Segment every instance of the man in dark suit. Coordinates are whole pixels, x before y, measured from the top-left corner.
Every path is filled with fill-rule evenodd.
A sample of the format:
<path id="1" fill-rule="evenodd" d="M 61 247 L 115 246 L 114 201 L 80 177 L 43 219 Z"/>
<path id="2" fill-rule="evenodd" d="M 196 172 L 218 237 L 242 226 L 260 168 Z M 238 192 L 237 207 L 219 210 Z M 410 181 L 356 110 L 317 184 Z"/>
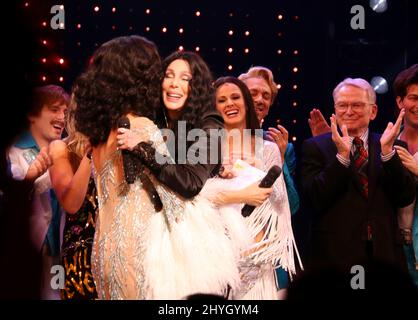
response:
<path id="1" fill-rule="evenodd" d="M 311 267 L 327 269 L 332 268 L 348 273 L 353 265 L 379 262 L 402 268 L 404 259 L 397 222 L 396 208 L 405 206 L 413 202 L 414 192 L 413 178 L 403 166 L 393 146 L 405 111 L 401 112 L 395 124 L 389 123 L 382 136 L 368 131 L 369 124 L 377 115 L 376 95 L 373 89 L 367 81 L 359 78 L 355 79 L 348 78 L 336 86 L 333 93 L 336 114 L 331 117 L 331 132 L 306 140 L 303 145 L 303 151 L 301 176 L 304 193 L 308 197 L 314 213 L 312 231 Z"/>

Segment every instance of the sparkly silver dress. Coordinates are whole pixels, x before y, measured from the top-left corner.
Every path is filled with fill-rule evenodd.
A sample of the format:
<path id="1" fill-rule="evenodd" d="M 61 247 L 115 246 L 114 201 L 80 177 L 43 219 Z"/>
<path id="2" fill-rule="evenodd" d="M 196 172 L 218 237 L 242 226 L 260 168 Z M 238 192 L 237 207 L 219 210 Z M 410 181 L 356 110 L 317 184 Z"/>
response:
<path id="1" fill-rule="evenodd" d="M 181 299 L 190 294 L 199 293 L 223 294 L 228 286 L 232 287 L 239 282 L 239 273 L 231 244 L 217 210 L 206 200 L 198 197 L 187 201 L 157 181 L 150 173 L 146 171 L 158 192 L 163 204 L 163 210 L 156 212 L 140 180 L 136 179 L 133 184 L 127 184 L 124 179 L 121 152 L 116 149 L 115 132 L 112 132 L 105 147 L 107 151 L 98 154 L 107 154 L 99 164 L 94 161 L 93 170 L 98 193 L 99 209 L 94 240 L 92 258 L 92 269 L 99 299 Z M 147 118 L 131 118 L 131 129 L 143 135 L 145 140 L 150 141 L 160 154 L 168 155 L 168 151 L 158 128 Z"/>

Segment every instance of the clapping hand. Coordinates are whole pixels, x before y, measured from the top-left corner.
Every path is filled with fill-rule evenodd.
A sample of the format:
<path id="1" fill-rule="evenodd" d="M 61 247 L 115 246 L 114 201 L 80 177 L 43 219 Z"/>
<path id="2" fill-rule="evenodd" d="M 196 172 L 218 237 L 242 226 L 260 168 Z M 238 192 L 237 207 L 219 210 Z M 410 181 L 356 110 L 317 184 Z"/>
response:
<path id="1" fill-rule="evenodd" d="M 279 148 L 281 156 L 281 160 L 284 161 L 284 157 L 288 143 L 288 136 L 289 136 L 288 132 L 284 127 L 279 124 L 278 123 L 277 128 L 278 129 L 270 127 L 267 134 L 266 135 L 269 139 L 271 141 L 276 143 Z"/>
<path id="2" fill-rule="evenodd" d="M 313 137 L 326 133 L 331 132 L 331 128 L 330 127 L 326 121 L 320 110 L 314 108 L 310 113 L 310 118 L 308 119 L 308 123 L 310 127 L 312 135 Z"/>
<path id="3" fill-rule="evenodd" d="M 395 124 L 391 122 L 389 122 L 387 126 L 380 139 L 382 154 L 385 155 L 389 154 L 393 149 L 393 145 L 396 138 L 399 134 L 401 125 L 405 112 L 404 108 L 403 110 L 402 108 Z"/>
<path id="4" fill-rule="evenodd" d="M 45 173 L 52 164 L 52 160 L 48 154 L 48 149 L 47 147 L 43 147 L 38 154 L 35 159 L 30 165 L 28 169 L 27 173 L 25 177 L 25 180 L 33 181 Z"/>
<path id="5" fill-rule="evenodd" d="M 349 136 L 348 131 L 346 125 L 342 125 L 341 129 L 342 133 L 342 137 L 338 131 L 337 126 L 336 117 L 334 113 L 330 118 L 331 125 L 332 139 L 335 144 L 337 148 L 337 152 L 345 159 L 349 159 L 350 155 L 350 151 L 352 146 L 352 142 Z"/>
<path id="6" fill-rule="evenodd" d="M 403 165 L 417 177 L 418 177 L 418 164 L 416 160 L 414 158 L 408 151 L 408 150 L 400 146 L 396 145 L 394 147 L 396 150 L 401 160 Z"/>

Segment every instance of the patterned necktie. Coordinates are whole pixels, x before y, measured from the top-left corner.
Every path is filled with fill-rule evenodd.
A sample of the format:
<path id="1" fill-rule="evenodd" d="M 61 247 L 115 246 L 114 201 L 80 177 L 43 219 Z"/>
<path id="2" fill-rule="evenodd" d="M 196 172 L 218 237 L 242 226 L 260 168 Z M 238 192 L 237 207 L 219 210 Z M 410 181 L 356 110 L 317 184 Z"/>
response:
<path id="1" fill-rule="evenodd" d="M 355 137 L 353 141 L 353 143 L 355 147 L 354 157 L 353 158 L 354 162 L 354 166 L 356 169 L 359 175 L 360 182 L 362 189 L 362 194 L 366 199 L 368 196 L 368 179 L 366 171 L 366 167 L 368 160 L 368 154 L 365 148 L 364 147 L 363 142 L 359 137 Z"/>

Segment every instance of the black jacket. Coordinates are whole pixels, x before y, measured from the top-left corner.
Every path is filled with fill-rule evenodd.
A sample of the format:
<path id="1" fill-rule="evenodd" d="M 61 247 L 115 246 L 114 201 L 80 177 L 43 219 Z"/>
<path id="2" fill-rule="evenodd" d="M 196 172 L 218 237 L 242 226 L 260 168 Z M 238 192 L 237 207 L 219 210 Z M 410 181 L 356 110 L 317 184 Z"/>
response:
<path id="1" fill-rule="evenodd" d="M 369 160 L 368 165 L 369 195 L 367 200 L 361 195 L 359 177 L 352 164 L 347 168 L 336 159 L 337 150 L 330 134 L 326 134 L 306 140 L 303 145 L 303 152 L 301 172 L 302 184 L 304 192 L 307 196 L 314 212 L 312 230 L 312 267 L 341 267 L 346 270 L 355 264 L 370 259 L 370 252 L 367 248 L 366 242 L 372 249 L 372 259 L 399 266 L 404 268 L 404 261 L 397 220 L 397 208 L 406 206 L 413 202 L 414 196 L 414 182 L 412 176 L 403 166 L 397 153 L 387 162 L 381 162 L 380 135 L 369 133 Z M 368 225 L 371 227 L 372 241 L 367 243 Z"/>
<path id="2" fill-rule="evenodd" d="M 219 137 L 216 142 L 218 149 L 217 159 L 210 159 L 210 129 L 224 129 L 223 120 L 220 114 L 216 110 L 203 115 L 201 129 L 205 130 L 207 135 L 208 139 L 199 139 L 187 147 L 188 152 L 191 148 L 197 152 L 206 151 L 207 159 L 204 163 L 191 164 L 187 162 L 183 164 L 168 164 L 160 165 L 156 163 L 155 149 L 145 143 L 140 143 L 138 147 L 134 151 L 144 165 L 145 165 L 151 170 L 158 180 L 166 185 L 171 189 L 186 198 L 191 198 L 197 195 L 203 187 L 207 179 L 218 174 L 222 162 L 221 151 L 221 138 Z"/>

